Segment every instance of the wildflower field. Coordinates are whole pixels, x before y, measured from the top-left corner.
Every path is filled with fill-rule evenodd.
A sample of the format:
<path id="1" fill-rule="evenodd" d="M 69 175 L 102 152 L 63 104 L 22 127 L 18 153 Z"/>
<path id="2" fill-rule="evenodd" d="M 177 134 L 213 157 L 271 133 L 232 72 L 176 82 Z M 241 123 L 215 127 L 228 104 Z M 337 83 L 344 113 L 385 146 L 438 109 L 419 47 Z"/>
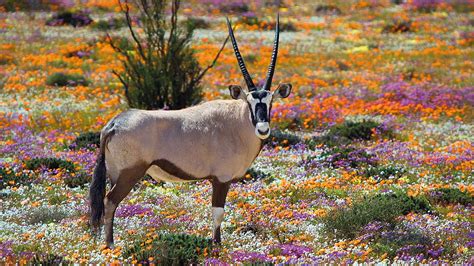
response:
<path id="1" fill-rule="evenodd" d="M 471 0 L 345 1 L 240 1 L 202 0 L 182 1 L 180 20 L 193 19 L 200 23 L 191 43 L 201 66 L 209 65 L 227 36 L 225 15 L 232 19 L 240 49 L 256 82 L 264 80 L 271 54 L 276 13 L 281 16 L 280 50 L 273 84 L 288 82 L 294 84 L 291 96 L 275 102 L 272 109 L 272 135 L 243 180 L 232 185 L 225 208 L 221 247 L 207 243 L 212 230 L 210 181 L 191 183 L 159 183 L 146 176 L 117 208 L 115 223 L 115 250 L 105 248 L 103 237 L 94 239 L 88 225 L 88 189 L 98 152 L 96 135 L 109 119 L 128 108 L 121 83 L 111 72 L 123 68 L 117 55 L 106 39 L 106 31 L 114 38 L 131 38 L 115 1 L 37 1 L 37 10 L 31 11 L 20 2 L 6 0 L 0 11 L 0 263 L 57 262 L 95 263 L 160 263 L 176 243 L 178 234 L 192 237 L 188 254 L 194 262 L 213 264 L 239 263 L 246 264 L 303 264 L 369 262 L 474 263 L 473 197 L 474 193 L 474 4 Z M 214 66 L 203 79 L 204 100 L 229 99 L 227 85 L 244 83 L 229 42 Z M 71 10 L 82 24 L 72 26 L 54 17 L 62 10 Z"/>

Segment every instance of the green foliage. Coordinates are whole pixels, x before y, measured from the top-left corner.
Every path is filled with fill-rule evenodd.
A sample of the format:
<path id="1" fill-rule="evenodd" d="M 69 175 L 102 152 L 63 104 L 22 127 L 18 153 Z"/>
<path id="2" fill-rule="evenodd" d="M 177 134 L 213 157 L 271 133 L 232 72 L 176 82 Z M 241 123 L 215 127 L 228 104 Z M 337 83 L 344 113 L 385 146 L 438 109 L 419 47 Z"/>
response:
<path id="1" fill-rule="evenodd" d="M 310 149 L 314 149 L 318 145 L 323 144 L 327 146 L 338 146 L 350 144 L 354 141 L 359 140 L 371 140 L 376 133 L 385 138 L 392 138 L 394 134 L 392 130 L 383 128 L 380 124 L 374 121 L 370 120 L 365 120 L 358 122 L 346 121 L 342 124 L 332 126 L 329 130 L 324 136 L 320 137 L 315 137 L 307 141 L 306 142 Z"/>
<path id="2" fill-rule="evenodd" d="M 125 95 L 130 107 L 142 109 L 181 109 L 199 103 L 202 99 L 202 89 L 200 83 L 205 73 L 214 65 L 215 61 L 203 70 L 196 59 L 194 48 L 190 45 L 196 24 L 192 23 L 178 24 L 178 12 L 180 4 L 180 0 L 173 0 L 170 20 L 166 21 L 169 16 L 166 12 L 167 0 L 146 0 L 135 2 L 139 15 L 143 31 L 142 38 L 137 34 L 132 23 L 129 10 L 122 5 L 122 11 L 124 15 L 132 37 L 132 51 L 125 50 L 115 41 L 109 38 L 110 43 L 116 52 L 122 55 L 121 61 L 125 71 L 121 73 L 113 72 L 120 80 L 125 90 Z"/>
<path id="3" fill-rule="evenodd" d="M 0 189 L 3 189 L 9 186 L 15 186 L 20 185 L 27 184 L 31 183 L 31 179 L 28 175 L 21 173 L 16 173 L 13 169 L 9 168 L 0 167 Z"/>
<path id="4" fill-rule="evenodd" d="M 100 20 L 96 22 L 91 25 L 92 28 L 101 31 L 105 31 L 116 30 L 121 28 L 127 25 L 126 22 L 126 20 L 122 18 L 111 18 L 113 19 L 105 20 Z"/>
<path id="5" fill-rule="evenodd" d="M 270 174 L 263 171 L 257 169 L 253 167 L 250 167 L 245 174 L 244 179 L 242 179 L 243 184 L 244 183 L 256 181 L 260 180 L 264 180 L 268 185 L 270 183 L 275 180 L 274 179 Z"/>
<path id="6" fill-rule="evenodd" d="M 363 227 L 368 224 L 376 221 L 395 225 L 397 217 L 413 212 L 428 212 L 432 210 L 427 199 L 411 197 L 401 191 L 397 191 L 390 193 L 378 194 L 353 203 L 352 206 L 335 210 L 329 213 L 324 220 L 324 228 L 327 233 L 333 234 L 337 237 L 348 238 L 354 238 Z"/>
<path id="7" fill-rule="evenodd" d="M 389 259 L 393 259 L 398 255 L 405 254 L 409 254 L 413 256 L 420 254 L 426 255 L 427 251 L 431 245 L 432 240 L 428 237 L 422 234 L 421 232 L 400 230 L 401 231 L 394 231 L 384 232 L 383 236 L 378 236 L 375 240 L 371 247 L 373 248 L 374 252 L 381 255 L 386 254 Z"/>
<path id="8" fill-rule="evenodd" d="M 62 59 L 58 59 L 58 60 L 53 61 L 49 64 L 53 67 L 56 68 L 67 68 L 68 66 L 67 62 L 66 62 L 63 60 Z"/>
<path id="9" fill-rule="evenodd" d="M 133 53 L 134 47 L 132 43 L 125 37 L 116 37 L 118 38 L 114 39 L 114 45 L 116 45 L 115 50 L 120 49 L 125 52 L 132 53 Z"/>
<path id="10" fill-rule="evenodd" d="M 333 147 L 321 153 L 320 157 L 323 161 L 322 166 L 328 166 L 334 168 L 355 168 L 375 166 L 377 163 L 376 159 L 371 154 L 367 153 L 364 149 L 360 149 L 353 147 L 346 147 Z M 307 158 L 311 160 L 311 157 Z"/>
<path id="11" fill-rule="evenodd" d="M 36 208 L 32 209 L 31 213 L 28 214 L 27 221 L 31 224 L 44 224 L 55 223 L 59 222 L 68 216 L 67 212 L 66 211 L 55 206 L 41 206 Z"/>
<path id="12" fill-rule="evenodd" d="M 91 17 L 86 13 L 81 11 L 73 11 L 75 12 L 67 11 L 62 11 L 55 14 L 49 19 L 46 21 L 46 25 L 49 26 L 59 26 L 70 25 L 74 27 L 81 27 L 86 26 L 92 23 L 93 21 Z"/>
<path id="13" fill-rule="evenodd" d="M 209 22 L 208 22 L 204 19 L 196 17 L 191 17 L 186 20 L 186 23 L 189 24 L 188 27 L 191 27 L 195 29 L 209 29 L 211 25 L 210 24 Z"/>
<path id="14" fill-rule="evenodd" d="M 44 167 L 48 169 L 63 169 L 68 171 L 69 172 L 75 172 L 75 167 L 73 162 L 67 161 L 62 159 L 50 157 L 45 157 L 47 158 L 35 158 L 25 161 L 26 169 L 31 170 L 35 170 Z"/>
<path id="15" fill-rule="evenodd" d="M 344 138 L 350 140 L 370 140 L 373 134 L 373 130 L 379 126 L 379 123 L 369 120 L 365 120 L 361 122 L 357 122 L 347 121 L 342 124 L 331 127 L 327 135 L 330 138 Z"/>
<path id="16" fill-rule="evenodd" d="M 473 205 L 474 203 L 474 197 L 467 192 L 462 191 L 457 188 L 440 188 L 433 191 L 431 191 L 429 198 L 431 202 L 441 204 L 452 204 Z"/>
<path id="17" fill-rule="evenodd" d="M 53 254 L 36 254 L 33 258 L 29 263 L 29 265 L 40 265 L 44 266 L 61 265 L 69 265 L 74 264 L 70 261 L 69 261 L 62 256 L 57 255 Z"/>
<path id="18" fill-rule="evenodd" d="M 69 177 L 64 178 L 64 182 L 67 186 L 72 188 L 77 187 L 82 187 L 91 181 L 91 176 L 84 173 L 79 173 Z"/>
<path id="19" fill-rule="evenodd" d="M 197 264 L 202 256 L 204 250 L 210 252 L 212 243 L 210 239 L 204 238 L 198 236 L 182 234 L 160 234 L 158 237 L 153 239 L 151 243 L 146 244 L 141 241 L 139 241 L 124 250 L 123 257 L 126 258 L 132 257 L 140 263 L 148 263 L 148 259 L 152 257 L 162 265 L 182 265 Z"/>
<path id="20" fill-rule="evenodd" d="M 100 132 L 87 132 L 85 133 L 81 133 L 74 141 L 70 148 L 75 149 L 85 148 L 90 149 L 95 149 L 99 147 L 100 145 Z"/>
<path id="21" fill-rule="evenodd" d="M 83 76 L 79 75 L 60 73 L 62 72 L 57 72 L 47 77 L 46 82 L 47 85 L 54 86 L 79 86 L 77 85 L 87 86 L 89 83 Z"/>
<path id="22" fill-rule="evenodd" d="M 276 146 L 285 147 L 292 146 L 294 145 L 302 142 L 302 139 L 298 136 L 287 131 L 276 130 L 272 130 L 271 133 L 270 137 L 265 141 L 265 144 L 270 146 L 273 147 L 278 147 Z"/>

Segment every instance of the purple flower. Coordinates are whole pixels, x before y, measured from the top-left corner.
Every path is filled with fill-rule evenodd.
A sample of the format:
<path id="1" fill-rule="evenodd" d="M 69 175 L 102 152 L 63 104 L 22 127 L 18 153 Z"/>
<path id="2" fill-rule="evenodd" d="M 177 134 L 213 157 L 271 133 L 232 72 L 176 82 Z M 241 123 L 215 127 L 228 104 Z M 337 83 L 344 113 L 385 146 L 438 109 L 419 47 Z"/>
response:
<path id="1" fill-rule="evenodd" d="M 12 248 L 12 241 L 5 241 L 0 243 L 0 258 L 2 258 L 11 257 L 15 255 Z"/>
<path id="2" fill-rule="evenodd" d="M 153 214 L 153 213 L 152 209 L 148 207 L 144 207 L 138 204 L 134 204 L 136 205 L 132 205 L 120 206 L 117 210 L 115 216 L 118 217 L 129 217 L 133 216 L 142 215 L 148 216 Z"/>
<path id="3" fill-rule="evenodd" d="M 231 254 L 232 261 L 246 263 L 267 262 L 272 262 L 272 259 L 267 256 L 267 255 L 255 252 L 249 252 L 240 250 L 232 253 Z"/>
<path id="4" fill-rule="evenodd" d="M 309 247 L 292 244 L 280 244 L 282 245 L 277 245 L 270 247 L 271 252 L 276 252 L 280 254 L 278 255 L 289 256 L 299 258 L 303 256 L 304 254 L 309 253 L 313 251 L 313 249 Z"/>

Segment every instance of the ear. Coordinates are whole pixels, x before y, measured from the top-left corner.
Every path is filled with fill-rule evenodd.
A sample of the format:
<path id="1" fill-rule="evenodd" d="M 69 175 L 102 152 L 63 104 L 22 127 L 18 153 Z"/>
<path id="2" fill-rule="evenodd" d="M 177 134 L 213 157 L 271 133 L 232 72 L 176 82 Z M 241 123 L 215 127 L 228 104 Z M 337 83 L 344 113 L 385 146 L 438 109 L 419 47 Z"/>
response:
<path id="1" fill-rule="evenodd" d="M 237 85 L 230 85 L 229 87 L 229 91 L 232 98 L 237 100 L 238 99 L 245 99 L 245 93 L 241 87 Z"/>
<path id="2" fill-rule="evenodd" d="M 283 84 L 279 84 L 278 88 L 275 90 L 273 94 L 275 96 L 272 98 L 285 98 L 289 96 L 291 92 L 292 86 L 291 84 L 287 83 L 281 83 Z"/>

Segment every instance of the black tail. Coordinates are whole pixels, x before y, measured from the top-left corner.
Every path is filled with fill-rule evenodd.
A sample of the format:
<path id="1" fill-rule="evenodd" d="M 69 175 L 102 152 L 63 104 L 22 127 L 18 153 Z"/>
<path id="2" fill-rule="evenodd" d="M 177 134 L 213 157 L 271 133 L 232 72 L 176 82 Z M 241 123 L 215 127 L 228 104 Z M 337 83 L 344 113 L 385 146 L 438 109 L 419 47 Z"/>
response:
<path id="1" fill-rule="evenodd" d="M 97 159 L 96 165 L 94 170 L 93 179 L 89 189 L 90 207 L 90 223 L 94 232 L 98 232 L 100 227 L 102 224 L 102 220 L 104 213 L 104 200 L 106 189 L 106 176 L 105 153 L 105 147 L 108 143 L 109 139 L 114 133 L 113 130 L 101 136 L 100 153 Z"/>
<path id="2" fill-rule="evenodd" d="M 101 225 L 103 214 L 104 216 L 104 200 L 106 188 L 106 173 L 105 158 L 105 154 L 101 152 L 98 157 L 94 172 L 93 179 L 90 188 L 89 192 L 90 204 L 90 221 L 94 232 L 97 232 Z"/>

